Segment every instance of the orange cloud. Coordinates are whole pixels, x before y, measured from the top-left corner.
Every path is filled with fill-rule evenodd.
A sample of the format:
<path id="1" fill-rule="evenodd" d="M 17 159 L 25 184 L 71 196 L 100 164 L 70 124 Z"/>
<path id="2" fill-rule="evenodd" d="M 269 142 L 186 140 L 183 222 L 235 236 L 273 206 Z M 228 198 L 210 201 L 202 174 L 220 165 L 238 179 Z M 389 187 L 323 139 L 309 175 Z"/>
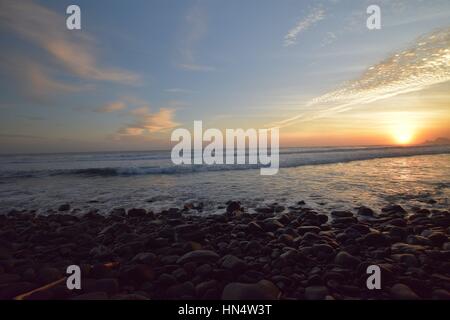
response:
<path id="1" fill-rule="evenodd" d="M 91 88 L 87 85 L 70 84 L 59 80 L 55 75 L 55 70 L 45 66 L 36 61 L 21 55 L 11 55 L 4 55 L 0 65 L 0 67 L 13 77 L 21 84 L 20 88 L 25 91 L 24 93 L 31 98 L 40 101 L 47 98 L 51 94 L 63 92 L 76 92 Z"/>
<path id="2" fill-rule="evenodd" d="M 161 108 L 158 112 L 154 113 L 150 113 L 149 109 L 145 107 L 130 111 L 130 114 L 136 116 L 136 121 L 132 124 L 118 131 L 120 135 L 128 135 L 137 136 L 142 135 L 146 133 L 150 133 L 163 132 L 170 129 L 180 125 L 174 121 L 175 110 L 167 108 Z"/>
<path id="3" fill-rule="evenodd" d="M 9 0 L 3 0 L 0 15 L 0 25 L 7 28 L 46 51 L 55 61 L 63 66 L 74 75 L 87 79 L 95 80 L 119 82 L 124 83 L 134 83 L 139 80 L 139 76 L 133 73 L 123 70 L 112 68 L 107 68 L 99 66 L 98 62 L 93 52 L 93 40 L 83 32 L 67 32 L 64 17 L 40 5 L 28 0 L 19 1 Z"/>
<path id="4" fill-rule="evenodd" d="M 36 95 L 41 96 L 45 95 L 50 92 L 61 91 L 68 92 L 72 92 L 80 90 L 80 87 L 75 86 L 63 83 L 59 81 L 52 79 L 46 72 L 43 67 L 35 63 L 29 63 L 27 71 L 28 77 L 30 81 L 32 91 Z"/>

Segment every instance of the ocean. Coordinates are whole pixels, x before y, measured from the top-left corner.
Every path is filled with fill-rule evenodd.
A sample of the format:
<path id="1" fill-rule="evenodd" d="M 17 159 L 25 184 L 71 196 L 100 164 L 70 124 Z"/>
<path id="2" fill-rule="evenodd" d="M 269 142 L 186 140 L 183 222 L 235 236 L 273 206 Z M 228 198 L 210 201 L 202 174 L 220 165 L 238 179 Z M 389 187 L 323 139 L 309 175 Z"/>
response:
<path id="1" fill-rule="evenodd" d="M 213 214 L 223 212 L 223 205 L 229 200 L 239 200 L 250 211 L 264 203 L 280 202 L 284 205 L 294 204 L 302 200 L 309 206 L 320 212 L 341 209 L 353 209 L 363 204 L 377 210 L 388 203 L 397 203 L 410 208 L 415 206 L 419 207 L 448 208 L 450 193 L 450 146 L 416 146 L 412 147 L 344 147 L 290 148 L 280 149 L 280 169 L 277 175 L 261 176 L 257 165 L 206 165 L 176 166 L 172 164 L 169 151 L 152 151 L 7 155 L 0 155 L 0 213 L 7 213 L 12 210 L 34 210 L 43 214 L 55 212 L 61 204 L 69 203 L 74 214 L 81 214 L 94 209 L 106 215 L 114 208 L 145 208 L 151 210 L 160 210 L 172 207 L 182 207 L 186 203 L 201 204 L 202 210 L 192 212 L 196 214 Z"/>

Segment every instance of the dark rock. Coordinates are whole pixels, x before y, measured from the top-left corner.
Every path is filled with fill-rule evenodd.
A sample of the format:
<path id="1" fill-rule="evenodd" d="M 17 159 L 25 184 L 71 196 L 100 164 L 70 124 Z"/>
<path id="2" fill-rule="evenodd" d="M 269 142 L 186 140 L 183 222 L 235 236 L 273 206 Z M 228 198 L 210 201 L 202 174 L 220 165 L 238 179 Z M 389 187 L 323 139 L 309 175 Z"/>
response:
<path id="1" fill-rule="evenodd" d="M 336 264 L 346 268 L 354 268 L 358 266 L 360 262 L 360 260 L 352 255 L 345 251 L 341 251 L 336 255 L 335 260 L 335 262 Z"/>
<path id="2" fill-rule="evenodd" d="M 221 264 L 222 268 L 230 270 L 234 272 L 240 272 L 246 269 L 247 267 L 247 263 L 243 260 L 233 255 L 227 255 L 223 257 L 222 262 Z"/>
<path id="3" fill-rule="evenodd" d="M 315 226 L 302 226 L 298 228 L 297 227 L 297 231 L 299 235 L 302 235 L 308 232 L 317 233 L 318 233 L 322 230 L 319 227 Z"/>
<path id="4" fill-rule="evenodd" d="M 47 284 L 55 281 L 60 279 L 62 276 L 61 272 L 58 269 L 49 267 L 45 267 L 41 269 L 40 269 L 38 273 L 37 280 L 40 284 Z"/>
<path id="5" fill-rule="evenodd" d="M 143 252 L 138 254 L 131 260 L 134 262 L 150 265 L 152 265 L 156 262 L 157 258 L 157 257 L 154 253 L 148 252 Z"/>
<path id="6" fill-rule="evenodd" d="M 222 300 L 278 300 L 280 295 L 279 289 L 271 282 L 267 280 L 262 280 L 258 282 L 253 284 L 240 283 L 236 282 L 227 284 L 224 289 L 222 293 Z"/>
<path id="7" fill-rule="evenodd" d="M 432 297 L 433 299 L 444 300 L 450 300 L 450 294 L 447 290 L 443 289 L 434 289 L 432 293 Z"/>
<path id="8" fill-rule="evenodd" d="M 316 217 L 320 225 L 325 224 L 328 220 L 328 216 L 324 214 L 318 214 Z"/>
<path id="9" fill-rule="evenodd" d="M 414 245 L 398 242 L 399 243 L 394 243 L 391 247 L 392 252 L 395 253 L 405 253 L 418 254 L 426 249 L 424 248 L 426 247 L 419 245 Z"/>
<path id="10" fill-rule="evenodd" d="M 391 214 L 397 213 L 404 214 L 407 212 L 399 205 L 389 205 L 387 206 L 382 208 L 382 212 L 388 213 Z"/>
<path id="11" fill-rule="evenodd" d="M 305 292 L 304 295 L 307 300 L 324 300 L 328 294 L 328 290 L 327 287 L 323 286 L 312 286 L 305 288 Z"/>
<path id="12" fill-rule="evenodd" d="M 230 201 L 227 206 L 226 211 L 230 214 L 236 211 L 240 211 L 241 207 L 240 202 L 238 201 Z"/>
<path id="13" fill-rule="evenodd" d="M 358 208 L 358 215 L 365 216 L 372 216 L 374 215 L 374 211 L 370 208 L 363 206 L 362 206 Z"/>
<path id="14" fill-rule="evenodd" d="M 158 277 L 157 282 L 161 285 L 166 286 L 170 286 L 176 284 L 177 281 L 176 278 L 172 275 L 164 273 L 165 274 L 162 274 Z"/>
<path id="15" fill-rule="evenodd" d="M 177 260 L 177 264 L 182 264 L 190 262 L 204 263 L 213 262 L 217 261 L 220 258 L 218 254 L 212 251 L 208 250 L 196 250 L 189 252 L 184 255 Z"/>
<path id="16" fill-rule="evenodd" d="M 428 238 L 416 235 L 408 235 L 406 239 L 406 241 L 408 244 L 417 245 L 430 245 L 431 243 L 431 242 Z"/>
<path id="17" fill-rule="evenodd" d="M 126 213 L 126 210 L 123 208 L 115 208 L 111 211 L 110 215 L 116 217 L 125 217 Z"/>
<path id="18" fill-rule="evenodd" d="M 281 222 L 274 218 L 268 218 L 263 221 L 264 229 L 267 231 L 275 231 L 280 228 L 283 228 L 284 226 Z"/>
<path id="19" fill-rule="evenodd" d="M 107 294 L 104 292 L 100 292 L 94 292 L 82 294 L 74 297 L 72 300 L 107 300 L 108 298 Z"/>
<path id="20" fill-rule="evenodd" d="M 32 268 L 27 268 L 22 274 L 22 278 L 26 281 L 30 281 L 30 282 L 34 281 L 36 277 L 36 273 L 34 269 Z"/>
<path id="21" fill-rule="evenodd" d="M 349 211 L 332 211 L 331 214 L 332 217 L 343 218 L 353 217 L 353 213 L 352 213 Z"/>
<path id="22" fill-rule="evenodd" d="M 170 208 L 170 209 L 162 213 L 166 215 L 167 215 L 168 218 L 174 219 L 181 218 L 182 216 L 182 212 L 177 208 Z"/>
<path id="23" fill-rule="evenodd" d="M 312 248 L 316 256 L 323 258 L 328 258 L 334 255 L 335 253 L 335 252 L 334 248 L 329 245 L 325 244 L 314 244 Z"/>
<path id="24" fill-rule="evenodd" d="M 440 246 L 444 243 L 448 241 L 448 238 L 444 233 L 440 232 L 434 232 L 428 236 L 428 238 L 432 243 L 432 244 L 436 246 Z"/>
<path id="25" fill-rule="evenodd" d="M 95 284 L 96 292 L 101 291 L 101 292 L 105 292 L 109 295 L 113 295 L 118 293 L 119 289 L 119 284 L 116 278 L 106 278 L 105 279 L 101 279 L 96 281 Z"/>
<path id="26" fill-rule="evenodd" d="M 148 297 L 142 294 L 130 293 L 132 294 L 122 294 L 112 297 L 112 300 L 150 300 Z"/>
<path id="27" fill-rule="evenodd" d="M 292 248 L 288 250 L 280 255 L 279 254 L 279 259 L 280 261 L 284 261 L 289 263 L 291 262 L 295 262 L 300 260 L 304 257 L 303 256 L 298 250 Z"/>
<path id="28" fill-rule="evenodd" d="M 370 246 L 383 246 L 389 244 L 389 241 L 385 235 L 381 233 L 377 232 L 373 232 L 366 234 L 362 239 L 362 241 L 366 244 Z"/>
<path id="29" fill-rule="evenodd" d="M 12 299 L 17 296 L 23 294 L 32 290 L 38 287 L 34 284 L 29 282 L 16 282 L 14 283 L 10 283 L 6 285 L 4 285 L 4 284 L 0 286 L 0 299 L 3 300 Z"/>
<path id="30" fill-rule="evenodd" d="M 395 260 L 400 261 L 400 262 L 405 264 L 410 267 L 418 267 L 420 264 L 418 260 L 415 255 L 411 254 L 396 254 L 392 256 Z"/>
<path id="31" fill-rule="evenodd" d="M 172 274 L 177 280 L 181 282 L 183 281 L 187 281 L 188 279 L 188 275 L 186 271 L 182 268 L 176 268 L 172 273 Z"/>
<path id="32" fill-rule="evenodd" d="M 138 283 L 142 283 L 146 281 L 150 281 L 154 279 L 155 275 L 154 271 L 148 266 L 143 264 L 136 264 L 138 265 L 134 265 L 126 267 L 125 267 L 121 274 L 121 276 L 125 281 L 130 280 Z"/>
<path id="33" fill-rule="evenodd" d="M 141 208 L 133 208 L 128 210 L 128 216 L 131 217 L 143 217 L 147 215 L 147 211 L 145 209 Z"/>
<path id="34" fill-rule="evenodd" d="M 259 253 L 262 249 L 262 245 L 257 241 L 255 240 L 251 240 L 253 241 L 250 241 L 246 244 L 245 251 L 251 254 L 255 254 Z"/>
<path id="35" fill-rule="evenodd" d="M 21 277 L 19 275 L 15 274 L 0 274 L 0 284 L 11 283 L 19 281 Z"/>
<path id="36" fill-rule="evenodd" d="M 103 245 L 99 245 L 99 246 L 93 248 L 89 251 L 89 255 L 93 257 L 101 259 L 110 257 L 113 253 L 111 249 Z"/>
<path id="37" fill-rule="evenodd" d="M 89 272 L 89 276 L 95 278 L 103 278 L 107 276 L 110 272 L 110 269 L 106 266 L 103 264 L 98 263 L 93 265 Z"/>
<path id="38" fill-rule="evenodd" d="M 210 264 L 204 264 L 196 268 L 195 273 L 200 276 L 205 276 L 209 275 L 212 271 L 213 270 Z"/>
<path id="39" fill-rule="evenodd" d="M 272 207 L 259 207 L 254 210 L 258 213 L 266 214 L 270 214 L 275 212 L 275 209 Z"/>
<path id="40" fill-rule="evenodd" d="M 174 227 L 173 230 L 178 234 L 183 234 L 188 233 L 192 231 L 192 229 L 194 229 L 193 225 L 189 223 L 184 223 L 186 224 L 181 224 Z"/>
<path id="41" fill-rule="evenodd" d="M 338 228 L 343 228 L 347 227 L 347 226 L 357 222 L 357 219 L 354 217 L 333 217 L 333 221 L 332 222 L 333 226 L 337 227 Z"/>
<path id="42" fill-rule="evenodd" d="M 70 205 L 66 203 L 67 204 L 63 204 L 59 206 L 58 211 L 62 212 L 63 211 L 69 211 L 70 209 Z"/>
<path id="43" fill-rule="evenodd" d="M 391 287 L 390 292 L 391 296 L 395 299 L 400 300 L 415 300 L 419 299 L 419 298 L 415 292 L 413 291 L 407 286 L 403 284 L 399 283 Z"/>
<path id="44" fill-rule="evenodd" d="M 185 282 L 185 283 L 173 285 L 167 289 L 166 294 L 169 299 L 194 299 L 196 295 L 196 292 L 195 287 L 192 282 Z"/>
<path id="45" fill-rule="evenodd" d="M 248 223 L 247 228 L 248 226 L 248 231 L 255 234 L 264 232 L 264 230 L 257 222 L 253 221 L 252 221 Z"/>
<path id="46" fill-rule="evenodd" d="M 117 236 L 120 234 L 125 233 L 130 231 L 130 227 L 127 224 L 118 222 L 106 227 L 100 231 L 99 235 L 110 235 Z"/>
<path id="47" fill-rule="evenodd" d="M 400 227 L 406 227 L 407 223 L 406 223 L 405 219 L 401 218 L 394 218 L 396 219 L 389 220 L 389 225 Z"/>
<path id="48" fill-rule="evenodd" d="M 281 243 L 283 243 L 287 245 L 291 245 L 292 244 L 294 239 L 292 235 L 286 234 L 284 233 L 279 236 L 278 241 Z"/>
<path id="49" fill-rule="evenodd" d="M 208 281 L 202 282 L 197 285 L 196 288 L 197 296 L 204 298 L 204 296 L 208 291 L 213 290 L 217 293 L 219 285 L 218 281 L 214 280 L 210 280 Z"/>

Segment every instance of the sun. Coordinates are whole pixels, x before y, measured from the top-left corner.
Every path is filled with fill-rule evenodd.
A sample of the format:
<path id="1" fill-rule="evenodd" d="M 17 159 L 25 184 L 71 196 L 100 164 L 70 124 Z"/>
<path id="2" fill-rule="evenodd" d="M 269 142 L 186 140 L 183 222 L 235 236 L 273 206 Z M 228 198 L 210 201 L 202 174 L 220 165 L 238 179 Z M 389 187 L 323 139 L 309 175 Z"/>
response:
<path id="1" fill-rule="evenodd" d="M 412 134 L 408 132 L 403 132 L 405 133 L 400 133 L 395 136 L 395 139 L 398 144 L 402 144 L 403 145 L 411 143 L 412 139 Z"/>
<path id="2" fill-rule="evenodd" d="M 414 138 L 414 132 L 413 127 L 405 124 L 401 124 L 394 128 L 394 129 L 392 133 L 394 139 L 397 144 L 403 145 L 407 145 L 412 143 Z"/>

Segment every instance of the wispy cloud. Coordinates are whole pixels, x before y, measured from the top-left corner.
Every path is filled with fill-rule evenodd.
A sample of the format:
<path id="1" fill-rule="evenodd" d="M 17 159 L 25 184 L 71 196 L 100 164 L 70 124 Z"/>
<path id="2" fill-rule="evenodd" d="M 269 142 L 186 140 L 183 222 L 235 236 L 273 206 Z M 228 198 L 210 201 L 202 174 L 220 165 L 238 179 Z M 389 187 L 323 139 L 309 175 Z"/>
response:
<path id="1" fill-rule="evenodd" d="M 175 109 L 166 108 L 162 108 L 157 112 L 151 113 L 149 107 L 140 107 L 130 111 L 130 115 L 135 116 L 135 121 L 131 124 L 119 130 L 119 135 L 137 136 L 142 135 L 146 133 L 152 133 L 163 132 L 173 128 L 180 125 L 174 121 Z"/>
<path id="2" fill-rule="evenodd" d="M 2 60 L 0 64 L 0 68 L 22 85 L 17 89 L 24 92 L 22 94 L 35 102 L 47 101 L 49 96 L 55 92 L 62 93 L 78 92 L 82 90 L 90 89 L 92 87 L 87 84 L 68 83 L 63 81 L 56 76 L 57 73 L 55 69 L 42 64 L 37 61 L 20 54 L 12 54 L 11 51 L 1 53 Z"/>
<path id="3" fill-rule="evenodd" d="M 311 12 L 305 17 L 299 20 L 293 28 L 285 35 L 284 40 L 284 46 L 286 47 L 291 46 L 297 43 L 297 38 L 299 34 L 307 30 L 319 21 L 325 18 L 325 12 L 322 8 L 318 7 L 311 10 Z"/>
<path id="4" fill-rule="evenodd" d="M 414 44 L 407 49 L 393 55 L 381 62 L 367 69 L 361 77 L 346 84 L 340 88 L 315 98 L 306 103 L 306 111 L 293 117 L 275 123 L 274 125 L 281 127 L 289 125 L 297 121 L 306 121 L 328 116 L 338 112 L 348 111 L 358 106 L 406 93 L 423 90 L 433 85 L 445 82 L 450 80 L 450 28 L 439 30 L 419 38 Z"/>
<path id="5" fill-rule="evenodd" d="M 216 70 L 214 67 L 210 66 L 195 64 L 179 64 L 178 66 L 182 69 L 189 71 L 207 72 Z"/>
<path id="6" fill-rule="evenodd" d="M 0 139 L 40 139 L 38 140 L 44 139 L 43 137 L 31 135 L 23 134 L 16 134 L 0 133 Z"/>
<path id="7" fill-rule="evenodd" d="M 172 93 L 181 94 L 188 93 L 192 93 L 192 90 L 185 89 L 179 88 L 168 88 L 170 89 L 166 89 L 165 92 Z"/>
<path id="8" fill-rule="evenodd" d="M 26 0 L 22 1 L 6 0 L 2 0 L 2 8 L 0 12 L 0 26 L 4 27 L 12 31 L 18 35 L 42 49 L 59 64 L 72 74 L 85 79 L 126 83 L 134 83 L 139 80 L 139 76 L 131 72 L 114 68 L 108 68 L 100 66 L 94 53 L 95 48 L 93 39 L 86 35 L 86 32 L 68 32 L 65 28 L 65 20 L 63 16 L 32 1 Z"/>
<path id="9" fill-rule="evenodd" d="M 199 44 L 205 37 L 207 33 L 207 14 L 204 7 L 198 3 L 189 9 L 184 22 L 184 33 L 180 48 L 181 58 L 182 62 L 178 64 L 178 67 L 184 70 L 201 72 L 214 71 L 214 67 L 202 64 L 197 62 L 197 53 L 196 51 Z"/>
<path id="10" fill-rule="evenodd" d="M 323 40 L 322 41 L 322 47 L 324 47 L 331 44 L 336 41 L 337 37 L 336 33 L 332 32 L 327 32 Z"/>
<path id="11" fill-rule="evenodd" d="M 109 113 L 126 109 L 127 106 L 126 105 L 123 101 L 116 101 L 107 104 L 95 110 L 98 112 L 103 113 Z"/>

